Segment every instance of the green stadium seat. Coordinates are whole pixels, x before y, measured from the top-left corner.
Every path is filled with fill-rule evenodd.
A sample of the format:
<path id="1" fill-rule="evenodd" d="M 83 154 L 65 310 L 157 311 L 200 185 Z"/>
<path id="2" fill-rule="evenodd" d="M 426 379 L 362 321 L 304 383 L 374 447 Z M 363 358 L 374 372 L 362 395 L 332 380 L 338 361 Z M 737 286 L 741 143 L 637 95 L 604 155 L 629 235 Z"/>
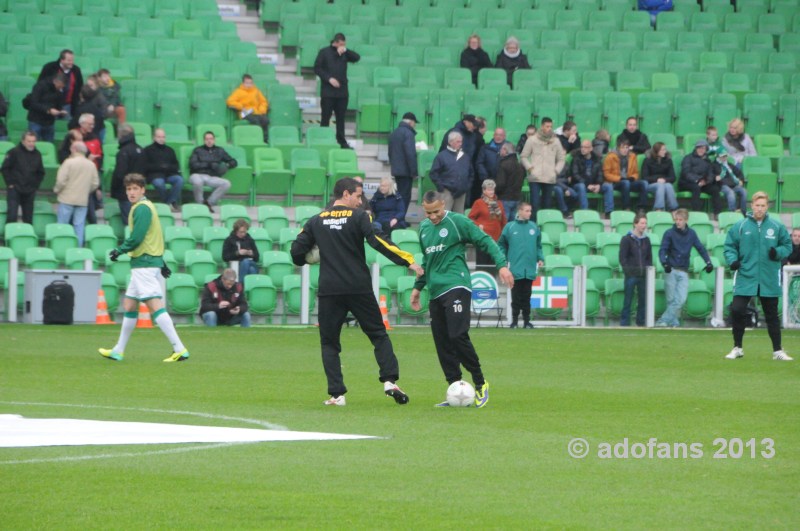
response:
<path id="1" fill-rule="evenodd" d="M 183 265 L 185 262 L 185 255 L 187 251 L 195 249 L 197 240 L 194 236 L 192 230 L 189 226 L 173 226 L 164 228 L 165 246 L 170 250 L 178 264 Z"/>
<path id="2" fill-rule="evenodd" d="M 112 261 L 109 255 L 105 255 L 104 271 L 112 275 L 117 289 L 125 289 L 130 280 L 131 270 L 131 258 L 129 254 L 124 254 L 119 257 L 117 261 Z"/>
<path id="3" fill-rule="evenodd" d="M 634 105 L 637 105 L 640 93 L 641 94 L 648 91 L 644 76 L 641 72 L 627 71 L 619 71 L 617 75 L 616 85 L 617 91 L 629 94 Z"/>
<path id="4" fill-rule="evenodd" d="M 605 128 L 610 131 L 620 131 L 624 129 L 628 117 L 636 115 L 636 109 L 634 106 L 632 96 L 626 92 L 606 92 L 603 98 L 603 112 L 605 123 Z"/>
<path id="5" fill-rule="evenodd" d="M 607 34 L 612 32 L 621 30 L 622 22 L 622 18 L 618 13 L 611 11 L 599 11 L 594 13 L 588 18 L 587 29 L 602 31 Z"/>
<path id="6" fill-rule="evenodd" d="M 641 126 L 651 134 L 656 133 L 672 133 L 672 109 L 667 99 L 663 94 L 656 92 L 644 92 L 639 95 L 639 109 L 638 114 L 641 121 Z"/>
<path id="7" fill-rule="evenodd" d="M 735 96 L 731 94 L 722 93 L 724 94 L 711 94 L 709 97 L 709 112 L 710 124 L 716 127 L 720 130 L 727 130 L 727 125 L 730 121 L 739 116 L 739 111 Z"/>
<path id="8" fill-rule="evenodd" d="M 616 232 L 612 232 L 608 233 L 602 233 L 597 235 L 597 246 L 598 254 L 605 257 L 608 261 L 609 265 L 616 270 L 619 269 L 619 254 L 620 242 L 623 234 Z M 626 233 L 631 230 L 632 222 L 626 231 Z"/>
<path id="9" fill-rule="evenodd" d="M 245 276 L 244 283 L 245 295 L 247 299 L 250 312 L 255 315 L 272 315 L 277 307 L 277 291 L 269 275 L 255 274 Z"/>
<path id="10" fill-rule="evenodd" d="M 25 268 L 35 270 L 53 270 L 58 268 L 59 261 L 56 257 L 52 249 L 44 247 L 30 247 L 25 250 L 25 255 L 23 260 Z"/>
<path id="11" fill-rule="evenodd" d="M 211 252 L 207 250 L 187 250 L 184 257 L 186 271 L 194 280 L 199 289 L 206 283 L 205 280 L 207 276 L 211 275 L 215 276 L 219 274 L 219 269 L 217 263 L 214 259 Z"/>
<path id="12" fill-rule="evenodd" d="M 275 205 L 260 205 L 257 210 L 258 221 L 261 226 L 266 229 L 271 240 L 278 241 L 280 234 L 280 230 L 289 226 L 289 220 L 282 206 Z"/>
<path id="13" fill-rule="evenodd" d="M 573 211 L 575 230 L 583 234 L 587 242 L 591 247 L 596 248 L 597 244 L 597 238 L 598 234 L 605 232 L 605 226 L 598 212 L 591 210 L 579 210 Z"/>
<path id="14" fill-rule="evenodd" d="M 397 283 L 397 297 L 400 315 L 407 315 L 419 318 L 426 315 L 428 311 L 429 299 L 430 295 L 427 287 L 420 292 L 420 303 L 421 309 L 417 311 L 412 308 L 410 302 L 411 294 L 413 290 L 415 279 L 413 276 L 403 276 L 398 278 Z"/>
<path id="15" fill-rule="evenodd" d="M 253 164 L 255 176 L 254 185 L 254 192 L 256 196 L 263 195 L 272 195 L 281 196 L 287 205 L 291 199 L 291 185 L 292 179 L 291 172 L 285 167 L 281 151 L 277 148 L 268 147 L 254 149 L 254 162 Z"/>
<path id="16" fill-rule="evenodd" d="M 292 196 L 294 202 L 298 196 L 317 196 L 324 199 L 327 188 L 326 170 L 321 165 L 319 154 L 316 150 L 305 148 L 297 148 L 292 151 L 290 162 L 290 168 L 294 176 Z"/>
<path id="17" fill-rule="evenodd" d="M 778 131 L 777 113 L 777 109 L 771 98 L 768 94 L 754 93 L 752 94 L 744 94 L 743 116 L 747 121 L 747 130 L 750 135 L 759 135 L 766 134 L 777 135 Z M 781 154 L 782 152 L 782 140 L 781 142 Z"/>
<path id="18" fill-rule="evenodd" d="M 554 254 L 545 256 L 544 263 L 544 269 L 547 277 L 566 277 L 570 280 L 573 276 L 574 264 L 569 256 L 562 254 Z"/>
<path id="19" fill-rule="evenodd" d="M 184 226 L 189 228 L 192 234 L 192 238 L 196 241 L 201 240 L 204 228 L 213 225 L 213 219 L 207 207 L 201 204 L 190 203 L 181 205 L 182 217 Z M 176 257 L 180 263 L 182 258 L 176 254 Z"/>
<path id="20" fill-rule="evenodd" d="M 756 150 L 761 157 L 781 158 L 784 154 L 783 145 L 783 141 L 779 134 L 768 134 L 754 134 L 753 137 Z M 748 126 L 748 133 L 749 131 L 749 124 Z"/>
<path id="21" fill-rule="evenodd" d="M 299 315 L 301 311 L 301 276 L 296 274 L 292 274 L 284 277 L 282 286 L 282 290 L 284 295 L 284 319 L 286 315 Z M 313 287 L 309 287 L 309 312 L 313 311 L 316 301 L 316 291 Z"/>
<path id="22" fill-rule="evenodd" d="M 166 280 L 167 288 L 167 296 L 168 306 L 170 314 L 185 315 L 189 317 L 190 322 L 193 321 L 194 315 L 198 312 L 200 303 L 200 291 L 192 275 L 185 273 L 174 273 Z"/>
<path id="23" fill-rule="evenodd" d="M 206 227 L 203 231 L 203 247 L 210 252 L 217 265 L 223 265 L 222 252 L 224 242 L 230 234 L 231 230 L 225 227 L 213 226 L 211 227 Z M 240 206 L 238 205 L 222 205 L 222 208 L 233 206 Z"/>
<path id="24" fill-rule="evenodd" d="M 786 156 L 778 159 L 778 175 L 782 183 L 780 196 L 782 204 L 786 202 L 800 202 L 800 157 L 796 156 Z"/>
<path id="25" fill-rule="evenodd" d="M 710 38 L 705 33 L 699 32 L 687 31 L 685 32 L 679 32 L 676 37 L 676 48 L 678 51 L 689 52 L 695 54 L 699 54 L 708 50 L 710 46 Z"/>
<path id="26" fill-rule="evenodd" d="M 301 227 L 290 227 L 288 228 L 281 229 L 279 237 L 279 248 L 285 253 L 289 254 L 291 249 L 292 244 L 295 240 L 302 229 Z"/>
<path id="27" fill-rule="evenodd" d="M 94 270 L 94 263 L 95 261 L 93 252 L 89 249 L 84 247 L 70 247 L 65 250 L 65 255 L 63 261 L 65 268 L 72 270 L 84 270 L 87 259 L 90 261 L 90 268 Z"/>
<path id="28" fill-rule="evenodd" d="M 581 91 L 571 92 L 568 108 L 568 115 L 578 126 L 578 131 L 595 131 L 601 128 L 603 115 L 602 110 L 599 103 L 597 94 L 594 92 Z"/>
<path id="29" fill-rule="evenodd" d="M 300 140 L 299 129 L 294 126 L 272 126 L 270 129 L 270 146 L 280 150 L 282 154 L 284 162 L 291 160 L 292 150 L 304 147 Z"/>
<path id="30" fill-rule="evenodd" d="M 101 225 L 91 224 L 85 226 L 85 246 L 92 250 L 96 263 L 101 264 L 105 264 L 105 257 L 108 255 L 109 251 L 117 246 L 118 242 L 117 238 L 112 228 L 108 225 Z"/>
<path id="31" fill-rule="evenodd" d="M 656 20 L 656 33 L 664 32 L 675 33 L 688 30 L 688 25 L 685 14 L 679 11 L 663 11 L 658 13 Z"/>
<path id="32" fill-rule="evenodd" d="M 262 253 L 261 261 L 266 273 L 270 278 L 275 286 L 283 286 L 283 280 L 286 276 L 294 273 L 295 267 L 289 254 L 283 251 L 269 251 Z"/>
<path id="33" fill-rule="evenodd" d="M 777 179 L 777 175 L 772 169 L 772 163 L 768 156 L 759 155 L 759 156 L 744 157 L 742 164 L 742 171 L 747 176 L 748 182 L 748 190 L 751 194 L 756 191 L 765 191 L 773 202 L 777 196 L 778 186 Z"/>
<path id="34" fill-rule="evenodd" d="M 48 248 L 52 249 L 57 260 L 63 263 L 65 261 L 67 250 L 78 247 L 78 240 L 74 229 L 72 225 L 68 224 L 51 223 L 46 226 L 45 239 Z"/>
<path id="35" fill-rule="evenodd" d="M 573 265 L 580 265 L 582 258 L 590 253 L 590 246 L 585 235 L 581 232 L 562 232 L 559 237 L 559 248 L 561 253 L 567 255 L 571 260 Z"/>
<path id="36" fill-rule="evenodd" d="M 712 310 L 713 298 L 711 292 L 706 285 L 703 280 L 695 279 L 689 279 L 689 285 L 687 302 L 684 308 L 684 312 L 689 318 L 705 320 L 710 314 Z"/>
<path id="37" fill-rule="evenodd" d="M 337 150 L 329 152 L 328 163 L 328 173 L 333 184 L 342 177 L 353 177 L 358 176 L 365 177 L 364 171 L 359 170 L 358 165 L 358 160 L 355 151 L 351 150 Z"/>
<path id="38" fill-rule="evenodd" d="M 683 137 L 688 134 L 700 132 L 705 130 L 707 123 L 707 104 L 704 104 L 702 96 L 694 93 L 686 93 L 682 94 L 676 94 L 675 98 L 673 130 L 676 136 Z"/>
<path id="39" fill-rule="evenodd" d="M 567 226 L 562 213 L 556 209 L 540 209 L 536 214 L 536 221 L 543 233 L 547 233 L 551 241 L 556 242 L 560 242 L 560 234 L 567 231 Z"/>
<path id="40" fill-rule="evenodd" d="M 597 255 L 587 255 L 582 257 L 582 265 L 586 270 L 587 280 L 592 282 L 597 288 L 601 294 L 605 294 L 605 289 L 606 281 L 613 278 L 614 271 L 605 256 Z"/>

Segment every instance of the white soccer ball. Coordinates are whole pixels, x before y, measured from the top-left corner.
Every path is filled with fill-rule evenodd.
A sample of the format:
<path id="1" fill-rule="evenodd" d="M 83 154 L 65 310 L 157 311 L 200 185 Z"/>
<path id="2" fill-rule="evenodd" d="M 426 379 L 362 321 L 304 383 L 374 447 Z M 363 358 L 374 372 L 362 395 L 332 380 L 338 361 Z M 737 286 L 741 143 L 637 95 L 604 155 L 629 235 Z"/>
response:
<path id="1" fill-rule="evenodd" d="M 455 382 L 448 387 L 446 397 L 450 406 L 457 407 L 469 407 L 474 405 L 475 395 L 476 395 L 474 387 L 468 382 L 462 380 Z"/>
<path id="2" fill-rule="evenodd" d="M 316 264 L 320 262 L 320 255 L 318 246 L 314 245 L 310 251 L 305 255 L 305 260 L 307 264 Z"/>

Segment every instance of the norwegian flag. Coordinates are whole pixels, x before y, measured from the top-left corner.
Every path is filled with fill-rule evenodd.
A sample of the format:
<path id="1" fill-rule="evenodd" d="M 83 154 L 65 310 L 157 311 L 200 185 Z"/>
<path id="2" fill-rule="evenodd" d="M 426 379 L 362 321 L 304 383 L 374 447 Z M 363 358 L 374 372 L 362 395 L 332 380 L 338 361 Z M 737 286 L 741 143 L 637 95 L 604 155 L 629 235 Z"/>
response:
<path id="1" fill-rule="evenodd" d="M 538 276 L 533 282 L 532 286 L 531 303 L 531 308 L 568 308 L 568 277 L 548 277 Z"/>

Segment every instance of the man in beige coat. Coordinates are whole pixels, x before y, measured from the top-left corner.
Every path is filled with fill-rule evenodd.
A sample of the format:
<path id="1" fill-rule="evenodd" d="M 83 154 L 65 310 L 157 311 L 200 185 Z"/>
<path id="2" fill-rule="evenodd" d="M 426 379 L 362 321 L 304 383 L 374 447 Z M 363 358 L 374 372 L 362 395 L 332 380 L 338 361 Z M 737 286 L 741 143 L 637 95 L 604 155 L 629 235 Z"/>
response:
<path id="1" fill-rule="evenodd" d="M 556 184 L 556 178 L 564 168 L 566 155 L 557 136 L 552 131 L 552 118 L 543 117 L 540 129 L 533 135 L 528 138 L 520 155 L 521 161 L 528 174 L 528 179 L 531 191 L 531 201 L 535 215 L 542 207 L 550 208 L 553 190 Z"/>
<path id="2" fill-rule="evenodd" d="M 57 195 L 59 203 L 57 213 L 57 223 L 68 223 L 73 225 L 77 235 L 79 246 L 83 246 L 88 200 L 89 195 L 99 187 L 99 179 L 96 165 L 87 156 L 88 149 L 83 142 L 74 142 L 70 149 L 70 156 L 63 162 L 58 171 L 54 191 Z"/>

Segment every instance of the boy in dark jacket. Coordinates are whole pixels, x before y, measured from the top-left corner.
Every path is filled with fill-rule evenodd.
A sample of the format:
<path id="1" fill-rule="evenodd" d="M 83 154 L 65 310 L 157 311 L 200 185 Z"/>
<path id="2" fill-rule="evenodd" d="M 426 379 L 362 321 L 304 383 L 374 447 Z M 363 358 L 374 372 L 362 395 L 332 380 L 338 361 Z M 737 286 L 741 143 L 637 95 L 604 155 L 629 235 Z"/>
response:
<path id="1" fill-rule="evenodd" d="M 710 194 L 714 216 L 718 215 L 721 210 L 720 185 L 717 179 L 718 174 L 715 175 L 713 166 L 706 156 L 709 145 L 705 139 L 696 141 L 695 148 L 692 153 L 684 157 L 681 164 L 681 173 L 679 181 L 679 189 L 692 192 L 691 203 L 691 210 L 698 211 L 702 210 L 701 193 Z"/>
<path id="2" fill-rule="evenodd" d="M 242 283 L 237 281 L 236 272 L 231 269 L 225 269 L 221 275 L 204 286 L 201 302 L 200 314 L 203 319 L 205 325 L 213 327 L 218 325 L 250 327 L 251 319 Z"/>
<path id="3" fill-rule="evenodd" d="M 624 300 L 620 318 L 620 326 L 629 326 L 632 299 L 634 290 L 637 290 L 637 301 L 636 322 L 638 326 L 645 326 L 646 284 L 646 268 L 653 265 L 652 258 L 652 251 L 650 239 L 645 235 L 647 224 L 646 216 L 642 213 L 637 213 L 634 218 L 633 230 L 623 237 L 620 244 L 619 259 L 620 265 L 624 273 Z"/>

